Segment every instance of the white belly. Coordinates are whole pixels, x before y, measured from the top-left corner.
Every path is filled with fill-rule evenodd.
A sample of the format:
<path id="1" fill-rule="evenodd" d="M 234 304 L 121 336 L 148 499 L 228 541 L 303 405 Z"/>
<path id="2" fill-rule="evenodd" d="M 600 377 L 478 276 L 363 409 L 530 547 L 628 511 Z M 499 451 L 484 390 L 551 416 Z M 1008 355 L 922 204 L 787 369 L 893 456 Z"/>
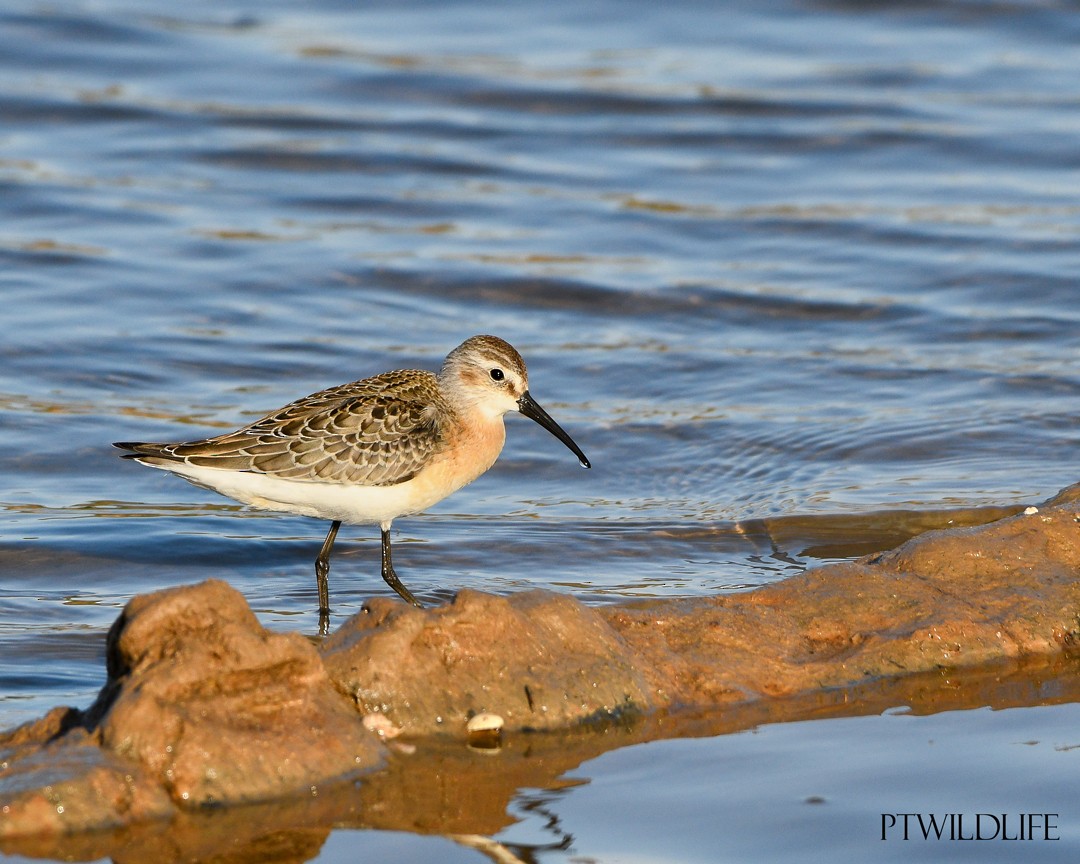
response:
<path id="1" fill-rule="evenodd" d="M 400 484 L 389 486 L 370 486 L 290 480 L 264 474 L 232 471 L 180 464 L 151 465 L 174 473 L 199 486 L 210 489 L 235 500 L 261 509 L 286 512 L 328 520 L 339 520 L 347 524 L 374 524 L 387 525 L 394 518 L 423 511 L 460 487 L 423 482 L 422 475 Z"/>

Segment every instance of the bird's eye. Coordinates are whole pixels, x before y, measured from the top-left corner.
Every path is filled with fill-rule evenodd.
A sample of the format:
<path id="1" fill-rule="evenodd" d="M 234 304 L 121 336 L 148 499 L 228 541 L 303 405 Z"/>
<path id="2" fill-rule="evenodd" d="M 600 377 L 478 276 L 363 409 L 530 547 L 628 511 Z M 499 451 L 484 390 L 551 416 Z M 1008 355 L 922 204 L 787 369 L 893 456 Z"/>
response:
<path id="1" fill-rule="evenodd" d="M 499 382 L 503 381 L 505 377 L 505 374 L 502 369 L 498 368 L 492 368 L 489 373 L 492 380 Z"/>

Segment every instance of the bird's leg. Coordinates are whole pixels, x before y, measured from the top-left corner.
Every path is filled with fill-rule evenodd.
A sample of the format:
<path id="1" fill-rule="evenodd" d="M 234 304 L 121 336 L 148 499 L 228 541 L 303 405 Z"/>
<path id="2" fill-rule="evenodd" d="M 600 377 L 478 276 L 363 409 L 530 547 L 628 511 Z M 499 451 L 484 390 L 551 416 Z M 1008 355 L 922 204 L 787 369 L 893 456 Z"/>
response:
<path id="1" fill-rule="evenodd" d="M 341 524 L 341 520 L 334 520 L 332 524 L 315 562 L 315 569 L 319 594 L 320 634 L 325 635 L 328 626 L 330 609 L 329 604 L 328 575 L 330 564 L 330 557 L 337 534 Z"/>
<path id="2" fill-rule="evenodd" d="M 395 573 L 392 563 L 389 524 L 381 527 L 382 541 L 382 576 L 386 582 L 402 599 L 418 608 L 424 607 L 403 584 Z"/>

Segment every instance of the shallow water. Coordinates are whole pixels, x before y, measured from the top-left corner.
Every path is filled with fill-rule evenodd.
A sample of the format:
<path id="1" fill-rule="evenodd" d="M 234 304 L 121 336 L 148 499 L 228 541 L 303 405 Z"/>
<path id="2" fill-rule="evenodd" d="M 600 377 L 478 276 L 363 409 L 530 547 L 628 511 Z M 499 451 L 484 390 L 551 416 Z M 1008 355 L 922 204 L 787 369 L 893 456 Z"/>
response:
<path id="1" fill-rule="evenodd" d="M 318 388 L 398 366 L 436 367 L 447 350 L 477 331 L 510 339 L 529 360 L 532 391 L 594 461 L 585 473 L 559 443 L 522 418 L 508 418 L 508 446 L 496 469 L 424 516 L 395 523 L 396 565 L 415 594 L 441 601 L 463 586 L 503 592 L 546 585 L 592 602 L 741 590 L 778 580 L 809 565 L 887 547 L 925 528 L 974 522 L 1047 497 L 1072 481 L 1080 382 L 1076 369 L 1080 214 L 1076 87 L 1080 22 L 1067 4 L 630 3 L 468 4 L 225 3 L 187 8 L 160 2 L 9 3 L 0 10 L 0 589 L 0 727 L 36 716 L 55 703 L 88 704 L 102 682 L 103 633 L 132 594 L 223 575 L 273 628 L 315 631 L 313 559 L 327 526 L 309 520 L 250 512 L 176 479 L 117 460 L 111 440 L 188 438 L 225 430 Z M 375 529 L 343 530 L 330 578 L 336 624 L 386 588 L 378 577 Z"/>
<path id="2" fill-rule="evenodd" d="M 580 860 L 635 862 L 836 861 L 840 855 L 863 861 L 971 861 L 1074 860 L 1080 848 L 1080 830 L 1072 804 L 1080 758 L 1079 709 L 1074 705 L 991 712 L 986 709 L 916 717 L 900 714 L 769 725 L 713 739 L 685 739 L 624 748 L 602 756 L 567 777 L 582 784 L 549 796 L 543 807 L 517 810 L 523 821 L 497 837 L 507 845 L 563 834 Z M 940 836 L 920 830 L 919 814 L 927 827 L 932 814 L 945 829 Z M 996 833 L 990 816 L 1006 814 L 1006 834 Z M 1020 812 L 1045 815 L 1028 821 L 1021 841 Z M 935 765 L 933 786 L 927 783 L 926 764 Z M 1033 723 L 1039 727 L 1039 739 L 1028 739 Z M 1019 776 L 1008 785 L 1001 780 L 1019 770 Z M 549 858 L 575 860 L 572 854 Z"/>

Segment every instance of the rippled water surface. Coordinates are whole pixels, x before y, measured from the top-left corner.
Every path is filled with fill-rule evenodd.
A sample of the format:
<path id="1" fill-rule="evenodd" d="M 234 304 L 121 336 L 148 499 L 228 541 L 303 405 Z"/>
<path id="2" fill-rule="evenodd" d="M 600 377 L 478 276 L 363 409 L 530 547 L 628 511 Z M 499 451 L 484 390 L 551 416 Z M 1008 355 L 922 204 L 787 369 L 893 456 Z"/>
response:
<path id="1" fill-rule="evenodd" d="M 593 602 L 738 590 L 769 583 L 813 564 L 886 548 L 927 527 L 977 522 L 1043 499 L 1075 480 L 1080 249 L 1080 19 L 1066 3 L 508 3 L 295 3 L 5 2 L 0 15 L 0 727 L 36 716 L 55 703 L 88 704 L 102 682 L 103 633 L 131 595 L 221 575 L 242 591 L 269 627 L 315 631 L 314 561 L 326 524 L 247 510 L 176 479 L 117 459 L 110 441 L 187 439 L 229 429 L 310 391 L 393 367 L 436 368 L 448 350 L 477 331 L 512 341 L 530 362 L 531 390 L 593 459 L 590 473 L 532 422 L 510 416 L 507 448 L 495 469 L 424 516 L 395 522 L 395 564 L 414 593 L 438 601 L 464 586 L 501 592 L 549 586 Z M 387 587 L 379 580 L 377 530 L 344 529 L 330 576 L 335 625 Z"/>

